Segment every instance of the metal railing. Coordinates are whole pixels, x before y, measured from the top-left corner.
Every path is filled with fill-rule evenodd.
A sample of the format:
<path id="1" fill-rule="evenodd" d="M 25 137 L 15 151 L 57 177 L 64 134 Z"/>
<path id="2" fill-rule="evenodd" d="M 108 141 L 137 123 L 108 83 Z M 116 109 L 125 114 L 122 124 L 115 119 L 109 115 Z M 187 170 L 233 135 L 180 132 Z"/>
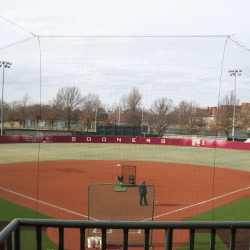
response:
<path id="1" fill-rule="evenodd" d="M 189 229 L 189 249 L 193 250 L 194 248 L 195 231 L 198 229 L 207 229 L 211 230 L 210 237 L 210 250 L 215 250 L 215 238 L 217 229 L 229 229 L 231 230 L 229 250 L 234 250 L 235 248 L 236 233 L 238 229 L 250 229 L 250 222 L 139 222 L 133 221 L 129 222 L 119 221 L 86 221 L 52 220 L 22 219 L 15 219 L 0 232 L 0 250 L 8 249 L 20 250 L 20 227 L 28 226 L 29 227 L 35 227 L 36 231 L 36 250 L 42 250 L 42 228 L 46 227 L 59 228 L 59 250 L 64 250 L 64 228 L 76 228 L 80 229 L 80 249 L 82 250 L 86 248 L 85 239 L 85 230 L 91 228 L 101 229 L 102 235 L 102 250 L 107 250 L 106 234 L 108 229 L 123 229 L 123 250 L 128 250 L 128 245 L 129 229 L 140 229 L 144 230 L 144 249 L 148 250 L 150 246 L 149 241 L 150 230 L 165 230 L 165 249 L 168 250 L 172 249 L 173 245 L 173 230 L 178 229 L 185 230 Z"/>

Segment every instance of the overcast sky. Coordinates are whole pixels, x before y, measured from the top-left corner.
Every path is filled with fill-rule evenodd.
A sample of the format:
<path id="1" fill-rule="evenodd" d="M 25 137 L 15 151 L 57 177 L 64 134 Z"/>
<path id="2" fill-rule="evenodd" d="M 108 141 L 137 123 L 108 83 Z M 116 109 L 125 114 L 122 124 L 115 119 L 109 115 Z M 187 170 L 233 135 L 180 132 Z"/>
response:
<path id="1" fill-rule="evenodd" d="M 37 35 L 68 34 L 80 35 L 85 34 L 147 34 L 180 35 L 225 35 L 238 34 L 244 32 L 250 33 L 249 23 L 250 19 L 249 15 L 250 1 L 246 0 L 204 0 L 200 1 L 180 0 L 174 0 L 170 1 L 166 0 L 106 0 L 46 0 L 1 0 L 0 5 L 1 15 Z"/>
<path id="2" fill-rule="evenodd" d="M 0 8 L 0 48 L 10 44 L 32 37 L 32 35 L 41 36 L 40 41 L 42 56 L 42 102 L 47 102 L 54 98 L 59 87 L 64 87 L 68 84 L 78 86 L 84 95 L 90 92 L 98 94 L 102 102 L 110 105 L 114 102 L 118 103 L 123 94 L 128 92 L 134 87 L 138 87 L 143 96 L 143 104 L 147 109 L 156 98 L 167 97 L 173 99 L 177 103 L 183 99 L 196 101 L 202 105 L 216 106 L 219 92 L 220 73 L 223 51 L 227 36 L 232 35 L 246 47 L 250 48 L 250 4 L 249 0 L 226 1 L 218 0 L 214 1 L 156 0 L 152 1 L 142 0 L 123 1 L 115 0 L 73 0 L 69 1 L 61 0 L 32 0 L 1 0 Z M 39 66 L 40 59 L 38 41 L 36 36 L 24 43 L 0 50 L 0 59 L 12 61 L 13 67 L 6 72 L 5 101 L 21 98 L 23 94 L 27 92 L 33 97 L 33 101 L 37 101 L 40 92 L 39 81 Z M 230 39 L 227 44 L 223 72 L 222 95 L 228 91 L 228 83 L 233 89 L 234 79 L 228 76 L 227 71 L 236 67 L 240 68 L 244 71 L 237 83 L 237 93 L 241 100 L 250 102 L 249 74 L 250 56 L 249 51 L 239 46 Z M 131 37 L 91 38 L 54 39 L 41 37 L 50 35 L 54 36 L 61 35 L 69 36 L 86 35 L 162 35 L 171 36 L 212 35 L 224 37 L 198 39 L 180 38 L 135 38 Z"/>

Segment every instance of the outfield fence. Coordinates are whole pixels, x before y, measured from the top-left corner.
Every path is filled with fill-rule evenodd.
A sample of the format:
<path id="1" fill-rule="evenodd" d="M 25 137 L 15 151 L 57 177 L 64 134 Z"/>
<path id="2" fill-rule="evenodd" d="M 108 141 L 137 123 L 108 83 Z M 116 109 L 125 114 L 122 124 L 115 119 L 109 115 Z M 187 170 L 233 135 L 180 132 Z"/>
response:
<path id="1" fill-rule="evenodd" d="M 136 137 L 131 137 L 121 136 L 123 137 L 115 136 L 44 136 L 34 136 L 30 135 L 26 136 L 0 136 L 0 144 L 7 143 L 103 143 L 126 144 L 133 144 L 156 145 L 161 145 L 184 146 L 197 147 L 218 148 L 231 149 L 246 150 L 250 150 L 250 143 L 241 142 L 237 142 L 217 140 L 190 139 L 165 138 Z"/>

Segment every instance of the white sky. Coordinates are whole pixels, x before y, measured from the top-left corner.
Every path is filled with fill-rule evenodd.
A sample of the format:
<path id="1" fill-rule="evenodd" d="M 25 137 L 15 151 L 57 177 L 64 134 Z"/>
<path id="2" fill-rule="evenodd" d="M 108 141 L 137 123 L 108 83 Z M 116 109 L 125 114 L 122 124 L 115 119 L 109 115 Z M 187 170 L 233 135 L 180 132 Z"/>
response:
<path id="1" fill-rule="evenodd" d="M 38 36 L 55 35 L 204 35 L 232 35 L 250 48 L 250 4 L 250 0 L 225 1 L 219 0 L 211 1 L 202 0 L 196 1 L 174 0 L 170 1 L 156 0 L 128 0 L 124 1 L 116 0 L 42 0 L 1 0 L 0 5 L 0 15 L 28 31 Z M 138 48 L 138 41 L 134 43 L 133 39 L 114 39 L 109 44 L 109 52 L 114 55 L 111 62 L 106 55 L 101 55 L 98 62 L 94 51 L 101 51 L 103 47 L 85 47 L 83 40 L 77 42 L 74 46 L 77 56 L 81 50 L 92 48 L 92 56 L 89 57 L 89 62 L 95 66 L 86 65 L 85 70 L 80 74 L 80 70 L 72 70 L 68 67 L 61 67 L 57 62 L 53 68 L 53 56 L 57 58 L 60 52 L 56 53 L 59 47 L 63 50 L 63 43 L 52 48 L 41 41 L 43 59 L 42 64 L 42 77 L 43 85 L 49 87 L 42 92 L 42 101 L 46 102 L 54 97 L 58 88 L 66 86 L 62 79 L 69 79 L 76 78 L 75 85 L 79 86 L 84 95 L 90 92 L 98 94 L 103 103 L 111 104 L 119 101 L 123 93 L 128 93 L 134 86 L 139 88 L 143 95 L 143 103 L 148 108 L 153 100 L 164 96 L 171 98 L 177 103 L 182 99 L 195 100 L 204 106 L 208 105 L 215 106 L 218 95 L 217 86 L 219 73 L 217 68 L 209 71 L 210 66 L 206 60 L 200 59 L 198 53 L 192 62 L 196 68 L 189 67 L 185 64 L 177 63 L 173 66 L 163 59 L 164 55 L 169 59 L 172 52 L 175 56 L 180 53 L 182 57 L 182 62 L 186 62 L 184 58 L 191 58 L 190 47 L 184 48 L 185 43 L 180 42 L 179 46 L 183 49 L 176 51 L 175 41 L 167 51 L 162 47 L 165 43 L 164 39 L 152 43 L 155 53 L 145 52 L 140 59 L 140 54 L 132 57 L 133 50 Z M 32 69 L 39 66 L 38 58 L 33 58 L 32 49 L 36 47 L 27 43 L 27 47 L 21 51 L 16 49 L 9 53 L 6 49 L 0 56 L 7 58 L 12 58 L 13 66 L 6 75 L 5 100 L 9 101 L 16 97 L 20 99 L 27 88 L 34 95 L 34 91 L 39 92 L 39 86 L 31 87 L 28 81 L 35 81 L 29 72 L 25 72 L 20 62 L 27 59 L 26 68 Z M 243 86 L 239 83 L 237 92 L 241 100 L 250 102 L 249 78 L 249 53 L 239 48 L 232 48 L 236 45 L 229 44 L 229 50 L 234 51 L 227 58 L 228 67 L 240 67 L 244 70 L 241 79 Z M 0 47 L 32 36 L 28 33 L 0 18 Z M 201 55 L 211 55 L 210 64 L 215 59 L 221 63 L 221 56 L 216 57 L 223 49 L 224 42 L 218 38 L 218 46 L 212 46 L 207 39 L 207 51 L 200 50 Z M 126 51 L 122 45 L 124 41 L 131 45 L 131 51 L 118 56 L 112 50 L 112 43 L 117 44 L 113 47 L 120 51 Z M 171 88 L 166 79 L 173 73 L 171 89 L 173 87 L 171 95 L 164 94 Z M 22 79 L 22 84 L 17 87 L 17 80 L 11 79 L 10 70 L 15 74 L 15 79 Z M 198 90 L 199 82 L 210 86 L 205 91 Z M 106 40 L 101 39 L 90 43 L 100 43 L 104 46 Z M 183 85 L 183 79 L 187 79 L 188 72 L 192 72 L 192 76 Z M 83 57 L 75 56 L 74 61 L 78 60 L 84 64 Z M 144 46 L 147 52 L 150 45 L 147 38 Z M 110 88 L 116 88 L 118 81 L 120 86 L 118 91 L 111 91 Z M 177 89 L 182 89 L 183 93 L 176 98 Z M 84 89 L 79 81 L 84 77 L 85 82 Z M 96 72 L 102 72 L 101 80 L 97 78 Z M 217 91 L 212 101 L 208 102 L 213 92 Z M 77 40 L 67 42 L 66 46 L 73 45 Z M 198 41 L 197 48 L 204 45 L 203 41 Z M 228 77 L 227 81 L 233 86 L 233 79 Z M 157 86 L 152 87 L 152 78 L 154 83 L 158 82 Z M 188 85 L 193 81 L 195 85 L 193 88 Z M 208 79 L 210 74 L 215 74 L 214 78 Z M 36 63 L 30 62 L 30 56 Z M 131 82 L 127 75 L 131 74 Z M 178 76 L 172 71 L 178 71 Z M 196 94 L 191 93 L 196 88 Z M 63 63 L 65 59 L 60 58 L 61 62 Z M 14 69 L 15 63 L 19 68 Z M 165 65 L 170 66 L 166 71 Z M 156 64 L 160 60 L 163 64 Z M 17 92 L 21 88 L 24 92 Z M 143 39 L 139 43 L 144 44 Z M 97 68 L 98 63 L 102 66 Z M 91 82 L 89 79 L 92 73 Z M 194 44 L 190 41 L 186 43 Z M 122 78 L 123 73 L 126 77 Z M 196 98 L 199 94 L 200 98 Z"/>
<path id="2" fill-rule="evenodd" d="M 237 34 L 247 30 L 250 35 L 249 20 L 250 0 L 198 0 L 194 1 L 186 0 L 122 0 L 61 0 L 21 0 L 1 0 L 0 5 L 1 15 L 14 22 L 37 35 L 64 34 L 130 34 L 153 34 L 176 35 L 226 35 Z"/>

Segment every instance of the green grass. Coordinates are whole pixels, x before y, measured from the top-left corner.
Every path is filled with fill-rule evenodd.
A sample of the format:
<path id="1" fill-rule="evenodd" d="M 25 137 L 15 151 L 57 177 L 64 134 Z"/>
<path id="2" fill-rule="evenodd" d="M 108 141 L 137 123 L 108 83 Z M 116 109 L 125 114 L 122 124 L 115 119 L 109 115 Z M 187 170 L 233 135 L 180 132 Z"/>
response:
<path id="1" fill-rule="evenodd" d="M 250 208 L 250 198 L 245 198 L 240 200 L 226 205 L 215 209 L 185 220 L 186 221 L 240 221 L 249 221 L 250 219 L 249 206 Z M 210 234 L 206 233 L 198 233 L 196 234 L 195 235 L 195 249 L 199 250 L 208 249 L 209 245 L 210 238 Z M 216 249 L 228 249 L 217 235 L 216 238 Z M 188 243 L 183 246 L 177 249 L 180 250 L 184 250 L 188 249 Z"/>
<path id="2" fill-rule="evenodd" d="M 35 231 L 21 231 L 21 250 L 32 250 L 36 249 L 36 235 Z M 49 249 L 58 249 L 58 245 L 57 245 L 51 241 L 49 239 L 47 236 L 45 231 L 43 231 L 42 234 L 42 249 L 46 250 Z"/>
<path id="3" fill-rule="evenodd" d="M 195 235 L 195 239 L 194 250 L 208 250 L 210 245 L 210 234 L 204 233 L 200 233 Z M 215 238 L 216 245 L 216 249 L 224 250 L 228 250 L 228 249 L 224 243 L 221 240 L 218 236 L 217 234 Z M 185 244 L 185 245 L 177 249 L 180 250 L 188 250 L 188 243 Z"/>
<path id="4" fill-rule="evenodd" d="M 211 166 L 249 171 L 250 171 L 250 167 L 249 163 L 250 159 L 250 155 L 249 151 L 239 150 L 221 149 L 171 146 L 159 145 L 143 145 L 121 144 L 101 144 L 69 143 L 33 143 L 35 144 L 29 143 L 25 144 L 0 144 L 0 164 L 22 162 L 50 161 L 54 161 L 58 160 L 62 161 L 71 160 L 118 160 L 162 162 Z"/>
<path id="5" fill-rule="evenodd" d="M 250 221 L 250 215 L 249 211 L 250 203 L 250 198 L 248 197 L 226 205 L 215 209 L 196 216 L 188 219 L 185 221 Z"/>
<path id="6" fill-rule="evenodd" d="M 0 207 L 1 211 L 0 216 L 0 221 L 11 221 L 16 218 L 29 219 L 53 219 L 53 218 L 48 216 L 32 210 L 3 199 L 1 197 L 0 199 Z"/>
<path id="7" fill-rule="evenodd" d="M 53 218 L 48 216 L 37 212 L 27 208 L 8 201 L 1 198 L 0 199 L 0 221 L 11 221 L 16 218 L 29 219 L 55 219 Z M 35 240 L 36 238 L 35 231 L 21 231 L 21 249 L 26 250 L 31 250 L 35 249 Z M 45 231 L 43 231 L 42 234 L 42 241 L 43 249 L 58 249 L 58 246 L 54 243 L 48 238 Z"/>

